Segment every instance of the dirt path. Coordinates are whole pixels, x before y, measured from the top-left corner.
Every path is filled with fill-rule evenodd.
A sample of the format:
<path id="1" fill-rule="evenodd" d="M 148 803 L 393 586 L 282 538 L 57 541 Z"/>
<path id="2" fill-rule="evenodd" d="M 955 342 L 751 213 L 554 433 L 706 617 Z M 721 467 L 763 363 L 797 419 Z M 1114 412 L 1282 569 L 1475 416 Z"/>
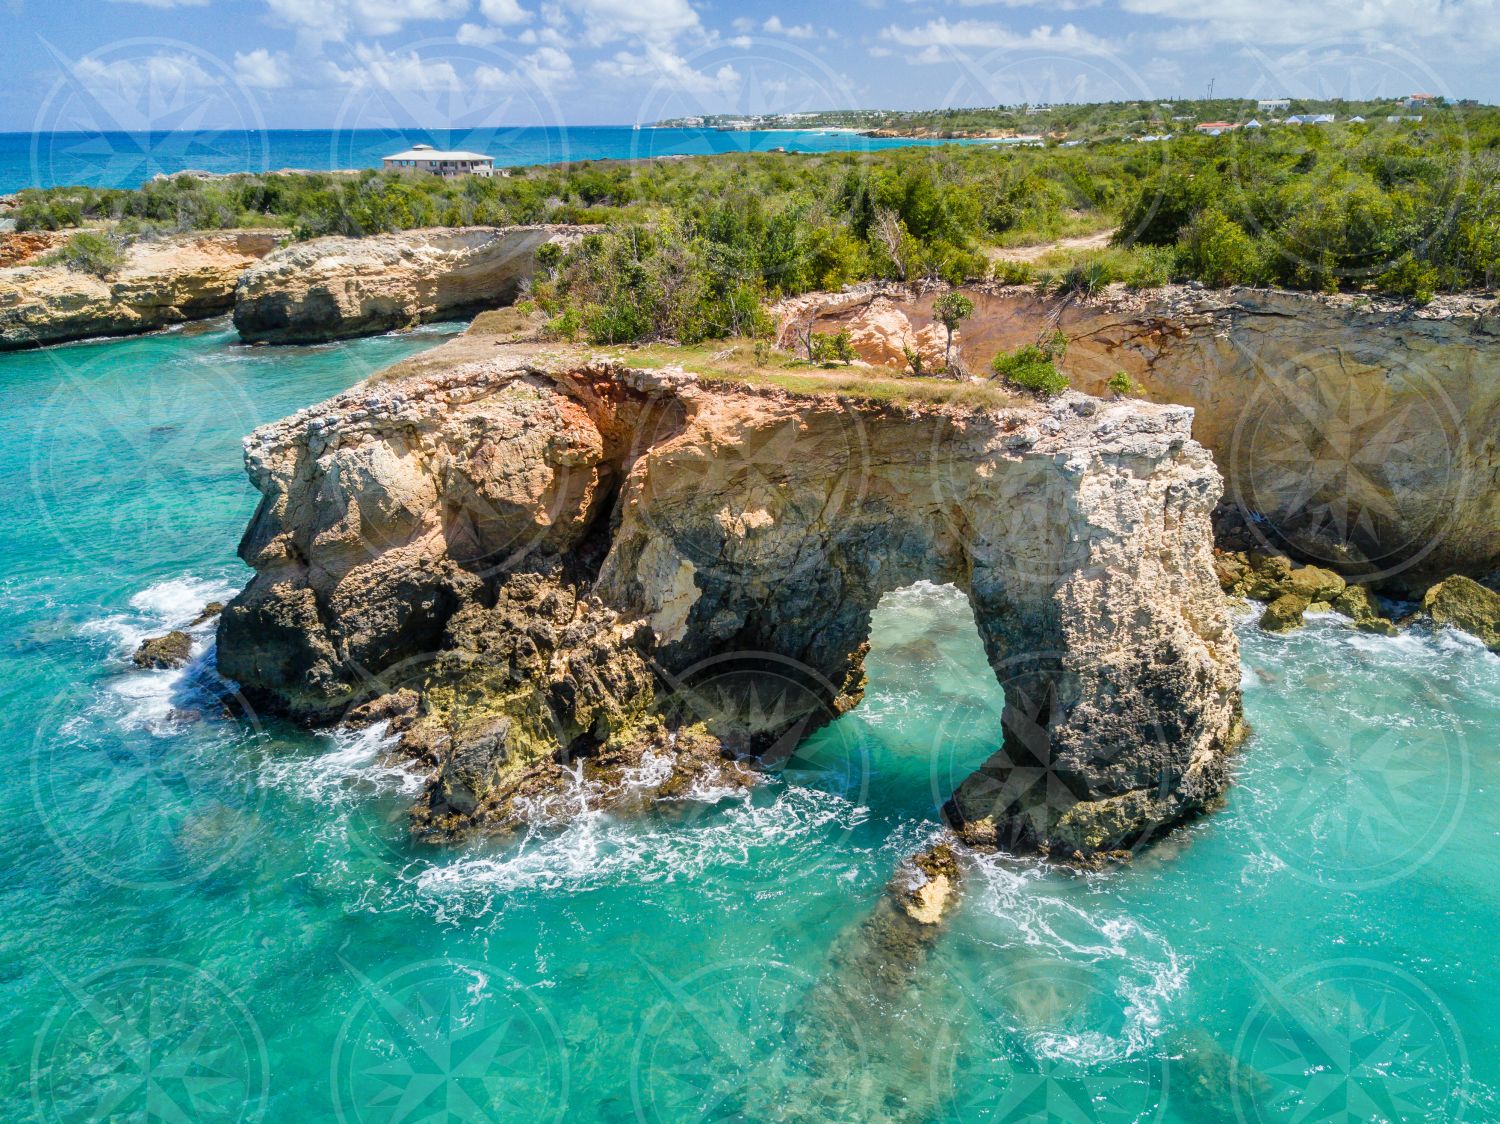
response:
<path id="1" fill-rule="evenodd" d="M 1111 229 L 1088 235 L 1062 239 L 1052 242 L 1029 246 L 994 248 L 987 250 L 987 256 L 993 261 L 1034 262 L 1055 250 L 1085 250 L 1105 248 L 1115 232 Z"/>

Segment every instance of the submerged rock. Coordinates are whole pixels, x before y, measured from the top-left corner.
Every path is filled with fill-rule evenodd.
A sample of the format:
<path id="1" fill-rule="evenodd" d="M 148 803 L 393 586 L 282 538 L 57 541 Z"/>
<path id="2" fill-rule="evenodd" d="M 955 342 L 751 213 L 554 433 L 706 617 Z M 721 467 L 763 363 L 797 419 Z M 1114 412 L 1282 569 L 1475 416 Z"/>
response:
<path id="1" fill-rule="evenodd" d="M 1268 602 L 1258 624 L 1265 631 L 1286 632 L 1303 626 L 1306 612 L 1333 610 L 1349 618 L 1354 627 L 1362 631 L 1393 636 L 1398 630 L 1395 624 L 1381 614 L 1375 599 L 1366 587 L 1347 583 L 1343 577 L 1329 570 L 1314 566 L 1299 567 L 1283 556 L 1251 552 L 1220 551 L 1215 557 L 1215 569 L 1222 588 L 1230 595 Z"/>
<path id="2" fill-rule="evenodd" d="M 1435 625 L 1455 628 L 1475 636 L 1492 651 L 1500 653 L 1500 595 L 1468 577 L 1453 576 L 1431 587 L 1422 600 L 1422 611 Z"/>
<path id="3" fill-rule="evenodd" d="M 1136 401 L 1096 403 L 1076 397 L 1021 410 L 876 402 L 703 383 L 680 371 L 647 371 L 462 338 L 397 373 L 259 431 L 246 443 L 249 474 L 264 496 L 240 548 L 257 575 L 219 620 L 219 668 L 260 705 L 325 722 L 402 687 L 422 697 L 402 752 L 433 770 L 413 826 L 431 839 L 509 827 L 527 818 L 667 796 L 696 784 L 753 784 L 753 762 L 777 764 L 807 735 L 860 701 L 872 611 L 884 594 L 925 579 L 964 588 L 1006 698 L 1004 745 L 956 792 L 945 813 L 966 842 L 1074 855 L 1125 848 L 1209 807 L 1228 781 L 1228 758 L 1240 733 L 1238 648 L 1213 571 L 1209 517 L 1222 485 L 1207 455 L 1189 438 L 1190 412 Z"/>
<path id="4" fill-rule="evenodd" d="M 140 668 L 159 669 L 176 668 L 184 666 L 190 660 L 192 640 L 187 632 L 173 631 L 165 635 L 146 639 L 139 645 L 132 658 L 134 664 Z"/>

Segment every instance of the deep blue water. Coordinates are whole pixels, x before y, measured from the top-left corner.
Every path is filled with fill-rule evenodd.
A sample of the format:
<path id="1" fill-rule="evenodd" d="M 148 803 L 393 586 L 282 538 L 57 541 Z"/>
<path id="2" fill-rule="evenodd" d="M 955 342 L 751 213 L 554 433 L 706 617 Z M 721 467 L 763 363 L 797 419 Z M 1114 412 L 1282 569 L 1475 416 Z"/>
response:
<path id="1" fill-rule="evenodd" d="M 244 348 L 223 321 L 157 335 L 0 356 L 0 489 L 8 507 L 0 573 L 0 1120 L 629 1122 L 766 1121 L 1097 1121 L 1177 1124 L 1500 1120 L 1499 881 L 1500 659 L 1457 635 L 1362 636 L 1330 616 L 1286 637 L 1243 626 L 1247 718 L 1255 727 L 1227 805 L 1120 869 L 1079 877 L 1004 858 L 974 863 L 960 912 L 923 966 L 872 1004 L 870 962 L 846 953 L 898 863 L 935 834 L 940 804 L 997 741 L 1002 700 L 963 596 L 922 584 L 886 598 L 874 618 L 866 701 L 804 744 L 779 777 L 754 793 L 707 798 L 666 817 L 585 817 L 561 833 L 447 849 L 413 846 L 404 821 L 418 779 L 382 758 L 379 733 L 333 736 L 222 716 L 211 693 L 211 631 L 196 627 L 196 663 L 183 671 L 139 671 L 128 658 L 139 638 L 181 625 L 248 578 L 233 549 L 256 500 L 240 466 L 243 435 L 438 339 L 448 328 L 307 348 Z M 1239 1094 L 1221 1083 L 1231 1056 L 1257 1079 Z"/>
<path id="2" fill-rule="evenodd" d="M 937 143 L 932 141 L 863 137 L 850 133 L 819 131 L 760 131 L 730 132 L 700 129 L 639 129 L 601 126 L 433 131 L 391 129 L 218 131 L 0 133 L 0 192 L 61 185 L 125 188 L 138 186 L 154 175 L 192 169 L 219 173 L 268 171 L 282 169 L 327 170 L 380 167 L 381 157 L 417 143 L 479 151 L 495 157 L 497 166 L 521 166 L 590 159 L 634 159 L 661 156 L 763 151 L 778 147 L 800 152 L 863 151 Z"/>

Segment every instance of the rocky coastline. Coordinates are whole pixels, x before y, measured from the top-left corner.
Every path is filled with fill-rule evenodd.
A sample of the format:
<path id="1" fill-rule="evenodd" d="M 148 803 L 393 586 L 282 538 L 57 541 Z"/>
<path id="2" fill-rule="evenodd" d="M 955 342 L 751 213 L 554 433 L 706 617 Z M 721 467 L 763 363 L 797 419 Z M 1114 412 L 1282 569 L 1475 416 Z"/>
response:
<path id="1" fill-rule="evenodd" d="M 245 446 L 250 477 L 264 497 L 240 549 L 257 576 L 220 617 L 218 666 L 256 704 L 312 721 L 387 721 L 401 739 L 397 752 L 430 771 L 411 821 L 418 836 L 440 841 L 570 816 L 585 806 L 664 805 L 753 783 L 807 734 L 859 702 L 870 615 L 882 594 L 926 578 L 966 590 L 995 672 L 1007 689 L 1004 744 L 956 793 L 946 815 L 964 842 L 1083 860 L 1129 848 L 1214 805 L 1240 732 L 1238 648 L 1214 570 L 1210 515 L 1223 485 L 1183 408 L 1069 395 L 1053 403 L 1002 409 L 866 401 L 706 382 L 679 370 L 649 372 L 575 353 L 546 354 L 469 336 L 427 355 L 420 366 L 370 383 L 253 434 Z"/>
<path id="2" fill-rule="evenodd" d="M 12 251 L 25 263 L 0 270 L 0 351 L 24 349 L 97 337 L 139 334 L 225 314 L 234 307 L 236 286 L 242 272 L 274 250 L 282 232 L 267 230 L 212 232 L 138 241 L 127 248 L 123 267 L 104 277 L 54 264 L 41 264 L 37 253 L 60 244 L 53 238 L 45 244 L 21 234 L 9 237 L 26 241 Z"/>

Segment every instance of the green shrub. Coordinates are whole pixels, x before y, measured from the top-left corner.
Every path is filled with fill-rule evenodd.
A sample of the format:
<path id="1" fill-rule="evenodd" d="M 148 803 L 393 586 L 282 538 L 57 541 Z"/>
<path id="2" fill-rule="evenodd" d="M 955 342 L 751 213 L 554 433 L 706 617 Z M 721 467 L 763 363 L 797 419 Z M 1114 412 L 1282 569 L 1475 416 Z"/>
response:
<path id="1" fill-rule="evenodd" d="M 1397 295 L 1408 297 L 1420 304 L 1429 304 L 1434 298 L 1438 282 L 1437 269 L 1417 261 L 1407 253 L 1397 263 L 1378 277 L 1375 282 L 1382 290 Z"/>
<path id="2" fill-rule="evenodd" d="M 819 365 L 831 366 L 837 363 L 848 365 L 852 363 L 856 357 L 849 330 L 841 330 L 836 334 L 814 333 L 810 338 L 811 361 Z"/>
<path id="3" fill-rule="evenodd" d="M 1042 346 L 1028 345 L 1013 353 L 997 355 L 992 362 L 992 368 L 995 374 L 1017 388 L 1025 390 L 1044 398 L 1056 395 L 1067 389 L 1069 384 L 1065 375 L 1057 369 L 1053 356 Z"/>
<path id="4" fill-rule="evenodd" d="M 126 263 L 126 255 L 123 249 L 116 241 L 105 235 L 89 231 L 80 231 L 70 237 L 63 247 L 47 257 L 47 261 L 60 264 L 73 271 L 87 273 L 100 278 L 105 278 L 119 271 Z"/>
<path id="5" fill-rule="evenodd" d="M 1124 370 L 1118 370 L 1107 381 L 1107 388 L 1114 394 L 1121 397 L 1134 397 L 1139 395 L 1139 387 Z"/>
<path id="6" fill-rule="evenodd" d="M 997 283 L 1005 285 L 1023 285 L 1035 283 L 1037 277 L 1037 271 L 1031 262 L 1002 259 L 994 263 L 992 277 Z"/>
<path id="7" fill-rule="evenodd" d="M 1238 224 L 1216 209 L 1210 209 L 1198 215 L 1185 230 L 1179 246 L 1184 264 L 1193 276 L 1207 285 L 1219 287 L 1240 284 L 1256 284 L 1265 279 L 1262 258 L 1254 239 Z"/>

